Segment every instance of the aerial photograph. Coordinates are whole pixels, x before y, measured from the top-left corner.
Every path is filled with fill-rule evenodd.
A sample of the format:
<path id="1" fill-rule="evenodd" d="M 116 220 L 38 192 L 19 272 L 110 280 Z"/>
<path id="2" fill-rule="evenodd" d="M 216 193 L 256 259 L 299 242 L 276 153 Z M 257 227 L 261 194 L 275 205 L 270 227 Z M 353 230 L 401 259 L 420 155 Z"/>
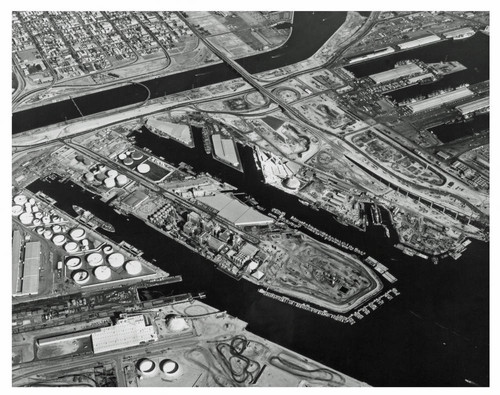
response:
<path id="1" fill-rule="evenodd" d="M 12 252 L 11 387 L 490 387 L 490 132 L 490 11 L 11 11 L 11 50 L 12 109 L 11 228 L 8 242 Z"/>

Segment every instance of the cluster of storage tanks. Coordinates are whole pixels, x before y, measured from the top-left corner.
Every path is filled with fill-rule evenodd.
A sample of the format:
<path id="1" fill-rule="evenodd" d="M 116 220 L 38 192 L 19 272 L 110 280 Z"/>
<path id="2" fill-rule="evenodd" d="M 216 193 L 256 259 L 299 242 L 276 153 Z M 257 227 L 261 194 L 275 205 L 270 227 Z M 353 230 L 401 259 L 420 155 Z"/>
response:
<path id="1" fill-rule="evenodd" d="M 126 185 L 129 181 L 127 176 L 123 174 L 119 174 L 116 170 L 112 169 L 108 169 L 102 164 L 97 164 L 87 172 L 84 176 L 85 180 L 90 183 L 98 182 L 103 185 L 107 188 L 110 189 L 117 186 L 122 187 Z"/>
<path id="2" fill-rule="evenodd" d="M 66 268 L 72 272 L 71 276 L 75 283 L 82 285 L 88 283 L 91 278 L 90 271 L 97 281 L 108 281 L 112 275 L 111 268 L 118 269 L 123 267 L 128 276 L 136 276 L 142 272 L 142 265 L 140 261 L 134 260 L 125 261 L 124 255 L 113 250 L 112 246 L 106 245 L 98 252 L 91 252 L 85 255 L 85 251 L 89 250 L 89 241 L 86 230 L 81 227 L 70 227 L 66 221 L 60 217 L 41 210 L 34 197 L 29 199 L 24 195 L 16 195 L 13 200 L 12 215 L 17 217 L 22 224 L 33 229 L 35 233 L 50 241 L 56 246 L 65 250 L 69 255 L 65 261 Z M 88 270 L 82 269 L 85 262 Z"/>
<path id="3" fill-rule="evenodd" d="M 113 270 L 123 268 L 129 276 L 136 276 L 142 272 L 142 263 L 137 260 L 130 260 L 126 262 L 124 255 L 118 252 L 115 252 L 111 246 L 107 245 L 99 252 L 92 252 L 86 255 L 75 255 L 67 257 L 65 263 L 67 270 L 71 272 L 72 279 L 79 285 L 83 285 L 89 282 L 93 277 L 99 282 L 104 282 L 110 280 L 112 276 Z"/>
<path id="4" fill-rule="evenodd" d="M 132 150 L 128 150 L 118 155 L 118 159 L 126 166 L 132 166 L 136 162 L 142 160 L 144 156 L 140 151 Z M 150 165 L 145 163 L 141 163 L 135 168 L 139 173 L 144 174 L 148 173 L 150 170 Z"/>
<path id="5" fill-rule="evenodd" d="M 163 359 L 158 362 L 148 358 L 144 358 L 139 360 L 136 365 L 137 373 L 141 379 L 150 378 L 158 375 L 159 373 L 163 377 L 167 379 L 174 379 L 178 377 L 181 373 L 181 369 L 179 364 L 175 361 L 171 359 Z"/>

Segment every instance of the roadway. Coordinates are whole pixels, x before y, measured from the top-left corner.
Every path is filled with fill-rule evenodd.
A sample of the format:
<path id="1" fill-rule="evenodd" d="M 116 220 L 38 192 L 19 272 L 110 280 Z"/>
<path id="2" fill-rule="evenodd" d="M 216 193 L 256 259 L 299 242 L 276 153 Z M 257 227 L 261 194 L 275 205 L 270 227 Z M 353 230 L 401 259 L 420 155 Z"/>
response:
<path id="1" fill-rule="evenodd" d="M 229 57 L 226 53 L 213 44 L 205 37 L 197 31 L 196 27 L 179 13 L 179 17 L 188 25 L 210 50 L 230 66 L 246 81 L 264 96 L 277 105 L 287 114 L 293 119 L 307 129 L 321 141 L 325 141 L 323 133 L 328 133 L 328 131 L 314 124 L 296 109 L 280 99 L 265 86 L 259 83 L 254 77 L 235 61 Z M 397 186 L 406 191 L 410 187 L 412 193 L 419 195 L 423 192 L 433 193 L 437 193 L 443 196 L 451 196 L 467 206 L 470 209 L 480 215 L 483 213 L 474 205 L 465 199 L 447 192 L 439 191 L 434 188 L 425 187 L 402 178 L 386 169 L 393 179 L 402 184 Z M 377 164 L 370 156 L 357 149 L 355 145 L 337 137 L 339 144 L 349 152 L 352 152 L 359 156 L 360 155 L 376 166 Z M 462 215 L 469 216 L 468 214 L 455 207 L 451 208 L 447 208 Z M 333 61 L 340 56 L 342 56 L 342 52 L 332 59 Z M 421 197 L 429 199 L 429 196 L 425 195 Z M 333 145 L 328 140 L 328 145 Z M 390 181 L 394 184 L 394 180 Z"/>

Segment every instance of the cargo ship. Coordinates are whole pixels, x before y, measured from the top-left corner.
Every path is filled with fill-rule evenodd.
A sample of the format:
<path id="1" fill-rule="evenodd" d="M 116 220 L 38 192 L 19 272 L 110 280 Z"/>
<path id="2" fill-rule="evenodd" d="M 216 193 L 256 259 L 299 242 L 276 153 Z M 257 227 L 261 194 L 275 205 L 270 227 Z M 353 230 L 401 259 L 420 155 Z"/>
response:
<path id="1" fill-rule="evenodd" d="M 79 215 L 79 220 L 88 226 L 92 228 L 96 228 L 98 227 L 108 232 L 113 233 L 115 232 L 115 228 L 110 224 L 97 217 L 89 211 L 86 210 L 76 205 L 71 206 L 75 212 Z"/>

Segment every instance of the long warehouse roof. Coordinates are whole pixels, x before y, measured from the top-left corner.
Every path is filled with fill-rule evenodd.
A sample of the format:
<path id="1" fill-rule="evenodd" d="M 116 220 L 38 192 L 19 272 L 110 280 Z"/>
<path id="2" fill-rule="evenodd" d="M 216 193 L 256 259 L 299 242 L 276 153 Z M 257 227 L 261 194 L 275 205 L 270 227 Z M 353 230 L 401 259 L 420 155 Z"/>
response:
<path id="1" fill-rule="evenodd" d="M 490 103 L 489 101 L 489 97 L 486 97 L 467 103 L 458 106 L 455 108 L 463 114 L 467 114 L 476 111 L 481 110 L 487 107 L 489 107 Z"/>
<path id="2" fill-rule="evenodd" d="M 426 110 L 440 106 L 446 103 L 451 102 L 467 97 L 474 95 L 468 88 L 465 87 L 441 94 L 422 100 L 412 103 L 407 104 L 407 107 L 411 109 L 413 112 L 417 112 Z"/>
<path id="3" fill-rule="evenodd" d="M 422 68 L 416 64 L 412 63 L 403 65 L 397 66 L 393 69 L 371 75 L 369 76 L 372 80 L 378 84 L 393 80 L 410 75 L 423 72 Z"/>

